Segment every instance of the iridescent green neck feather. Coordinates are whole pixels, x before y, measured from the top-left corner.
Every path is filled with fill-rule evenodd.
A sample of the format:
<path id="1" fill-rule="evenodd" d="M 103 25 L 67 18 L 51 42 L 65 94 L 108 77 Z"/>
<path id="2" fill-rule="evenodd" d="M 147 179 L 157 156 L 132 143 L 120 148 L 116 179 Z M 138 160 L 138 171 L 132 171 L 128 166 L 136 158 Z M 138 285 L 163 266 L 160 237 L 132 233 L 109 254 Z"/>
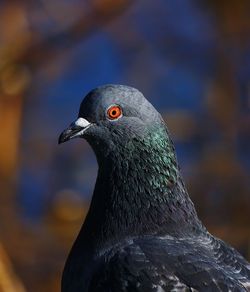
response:
<path id="1" fill-rule="evenodd" d="M 118 138 L 114 148 L 110 149 L 98 149 L 99 146 L 93 146 L 97 155 L 99 163 L 99 171 L 94 193 L 89 213 L 84 225 L 89 234 L 88 227 L 93 229 L 91 233 L 96 241 L 103 242 L 125 238 L 128 234 L 134 236 L 149 234 L 159 234 L 164 235 L 178 233 L 189 233 L 203 227 L 197 217 L 194 207 L 187 193 L 180 175 L 173 145 L 167 132 L 165 125 L 159 124 L 153 128 L 149 128 L 146 134 L 142 136 L 135 136 L 130 140 Z"/>

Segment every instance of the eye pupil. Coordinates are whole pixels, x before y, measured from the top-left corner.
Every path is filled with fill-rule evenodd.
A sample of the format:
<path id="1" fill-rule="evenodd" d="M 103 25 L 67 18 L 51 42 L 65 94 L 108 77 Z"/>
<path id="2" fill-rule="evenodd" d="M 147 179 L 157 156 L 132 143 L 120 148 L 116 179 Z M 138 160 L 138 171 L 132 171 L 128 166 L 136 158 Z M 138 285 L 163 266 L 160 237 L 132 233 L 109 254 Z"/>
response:
<path id="1" fill-rule="evenodd" d="M 117 115 L 116 114 L 116 110 L 113 110 L 112 113 L 113 116 Z"/>

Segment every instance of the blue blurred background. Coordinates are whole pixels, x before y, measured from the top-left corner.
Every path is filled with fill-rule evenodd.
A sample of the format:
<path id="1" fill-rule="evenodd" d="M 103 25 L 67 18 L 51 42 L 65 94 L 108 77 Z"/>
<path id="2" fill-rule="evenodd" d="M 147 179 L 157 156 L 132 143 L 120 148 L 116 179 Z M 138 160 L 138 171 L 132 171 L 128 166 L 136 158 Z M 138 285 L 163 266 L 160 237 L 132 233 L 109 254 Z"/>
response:
<path id="1" fill-rule="evenodd" d="M 192 199 L 200 216 L 210 231 L 238 248 L 246 257 L 250 258 L 250 46 L 250 4 L 248 0 L 234 1 L 159 0 L 155 1 L 103 0 L 5 1 L 1 0 L 0 6 L 0 186 L 2 190 L 0 200 L 0 237 L 4 251 L 10 262 L 7 266 L 13 285 L 20 285 L 13 291 L 59 291 L 61 273 L 67 253 L 84 219 L 93 190 L 97 169 L 96 161 L 92 151 L 84 140 L 74 140 L 59 147 L 56 142 L 60 133 L 76 117 L 81 100 L 92 88 L 105 83 L 126 84 L 138 88 L 162 114 L 167 123 L 175 143 L 180 166 Z"/>

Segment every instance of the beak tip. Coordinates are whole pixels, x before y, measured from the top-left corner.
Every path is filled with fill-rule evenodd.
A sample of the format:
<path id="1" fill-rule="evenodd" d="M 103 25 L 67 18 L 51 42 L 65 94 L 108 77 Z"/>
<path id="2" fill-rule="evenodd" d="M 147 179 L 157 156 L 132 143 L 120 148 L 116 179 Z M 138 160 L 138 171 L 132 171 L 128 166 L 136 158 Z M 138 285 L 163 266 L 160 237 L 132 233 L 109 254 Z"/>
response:
<path id="1" fill-rule="evenodd" d="M 58 140 L 58 145 L 62 144 L 63 142 L 60 138 L 60 136 Z"/>
<path id="2" fill-rule="evenodd" d="M 58 140 L 58 144 L 61 144 L 67 141 L 68 140 L 67 137 L 64 132 L 62 132 L 59 137 Z"/>

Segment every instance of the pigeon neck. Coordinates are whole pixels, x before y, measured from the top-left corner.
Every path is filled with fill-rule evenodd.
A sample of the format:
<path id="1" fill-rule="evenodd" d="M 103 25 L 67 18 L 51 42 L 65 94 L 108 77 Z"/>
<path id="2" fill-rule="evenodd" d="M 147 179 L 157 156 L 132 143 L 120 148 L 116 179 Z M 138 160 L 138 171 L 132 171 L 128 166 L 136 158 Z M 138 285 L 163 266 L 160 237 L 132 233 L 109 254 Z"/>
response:
<path id="1" fill-rule="evenodd" d="M 160 235 L 187 233 L 201 228 L 201 224 L 181 178 L 179 172 L 173 145 L 167 133 L 165 128 L 152 133 L 145 140 L 136 139 L 122 146 L 120 150 L 111 152 L 105 157 L 99 159 L 99 170 L 95 188 L 89 212 L 83 228 L 88 235 L 92 234 L 96 241 L 103 242 L 111 240 L 120 240 L 128 236 L 138 236 L 146 234 L 162 234 Z"/>

